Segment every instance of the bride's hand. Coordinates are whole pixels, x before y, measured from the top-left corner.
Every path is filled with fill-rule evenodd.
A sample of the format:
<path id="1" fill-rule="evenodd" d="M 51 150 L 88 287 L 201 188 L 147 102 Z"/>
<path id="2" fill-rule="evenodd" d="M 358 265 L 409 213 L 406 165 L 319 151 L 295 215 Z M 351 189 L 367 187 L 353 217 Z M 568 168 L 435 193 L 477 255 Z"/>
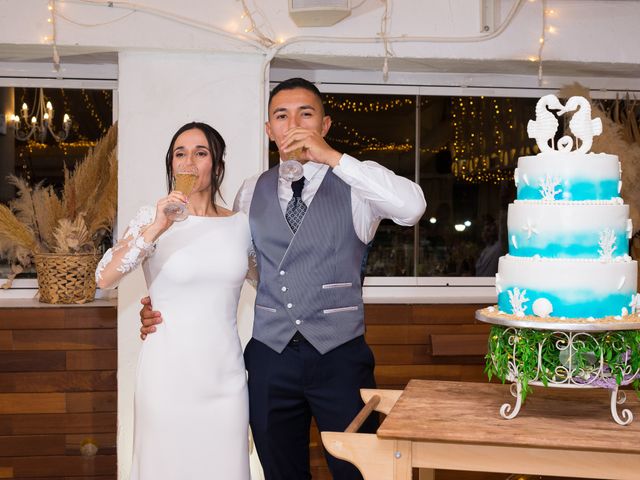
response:
<path id="1" fill-rule="evenodd" d="M 154 241 L 171 226 L 174 222 L 169 218 L 165 212 L 165 208 L 171 203 L 181 203 L 186 205 L 187 201 L 187 196 L 178 191 L 172 191 L 169 195 L 159 200 L 156 206 L 156 214 L 154 222 L 148 227 L 147 232 L 151 233 L 153 238 L 147 238 L 145 234 L 145 241 Z"/>

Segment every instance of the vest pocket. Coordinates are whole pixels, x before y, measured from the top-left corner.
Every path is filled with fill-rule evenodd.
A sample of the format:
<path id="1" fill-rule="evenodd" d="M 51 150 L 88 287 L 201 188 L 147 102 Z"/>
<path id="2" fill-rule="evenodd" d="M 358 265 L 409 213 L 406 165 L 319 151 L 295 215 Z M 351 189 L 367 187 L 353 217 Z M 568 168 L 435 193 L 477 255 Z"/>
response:
<path id="1" fill-rule="evenodd" d="M 256 309 L 259 309 L 273 313 L 275 313 L 278 311 L 274 308 L 268 307 L 257 304 L 255 306 Z"/>
<path id="2" fill-rule="evenodd" d="M 338 283 L 324 284 L 322 285 L 322 289 L 344 288 L 350 287 L 352 286 L 352 282 L 345 282 L 343 283 Z"/>
<path id="3" fill-rule="evenodd" d="M 358 310 L 358 306 L 350 306 L 346 307 L 343 307 L 328 309 L 323 310 L 323 314 L 331 314 L 343 312 L 354 311 Z"/>

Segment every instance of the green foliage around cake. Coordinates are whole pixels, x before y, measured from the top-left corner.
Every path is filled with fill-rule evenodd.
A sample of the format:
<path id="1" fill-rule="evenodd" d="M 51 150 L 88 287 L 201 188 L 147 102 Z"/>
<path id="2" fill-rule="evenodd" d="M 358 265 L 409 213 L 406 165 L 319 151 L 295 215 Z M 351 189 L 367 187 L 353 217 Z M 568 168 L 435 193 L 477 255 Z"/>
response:
<path id="1" fill-rule="evenodd" d="M 531 391 L 530 381 L 539 381 L 545 386 L 561 383 L 588 384 L 605 388 L 612 388 L 616 385 L 631 384 L 640 398 L 640 389 L 640 330 L 610 331 L 582 333 L 575 332 L 571 348 L 565 348 L 568 333 L 561 333 L 548 330 L 539 330 L 526 328 L 518 329 L 496 325 L 491 328 L 486 359 L 485 372 L 491 381 L 494 375 L 503 382 L 510 381 L 518 381 L 522 387 L 522 401 Z"/>

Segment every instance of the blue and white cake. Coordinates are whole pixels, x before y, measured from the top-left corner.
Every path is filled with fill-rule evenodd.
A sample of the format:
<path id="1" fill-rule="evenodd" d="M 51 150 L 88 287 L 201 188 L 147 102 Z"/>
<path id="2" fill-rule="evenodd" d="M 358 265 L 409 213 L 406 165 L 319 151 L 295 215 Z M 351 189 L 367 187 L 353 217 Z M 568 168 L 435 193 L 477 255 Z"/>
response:
<path id="1" fill-rule="evenodd" d="M 637 263 L 629 255 L 629 241 L 633 231 L 628 208 L 620 198 L 621 174 L 619 159 L 615 155 L 589 153 L 593 136 L 602 133 L 601 119 L 592 119 L 589 101 L 582 97 L 571 97 L 564 106 L 553 94 L 540 99 L 536 107 L 536 120 L 528 122 L 528 135 L 536 140 L 540 149 L 539 155 L 520 158 L 515 173 L 517 199 L 508 209 L 509 254 L 500 258 L 496 280 L 498 311 L 518 317 L 528 316 L 550 318 L 595 320 L 606 317 L 611 321 L 632 319 L 640 300 L 637 290 Z M 574 139 L 569 136 L 562 137 L 554 147 L 553 141 L 558 125 L 557 117 L 548 109 L 557 110 L 559 115 L 575 111 L 569 123 L 577 147 L 573 149 Z"/>

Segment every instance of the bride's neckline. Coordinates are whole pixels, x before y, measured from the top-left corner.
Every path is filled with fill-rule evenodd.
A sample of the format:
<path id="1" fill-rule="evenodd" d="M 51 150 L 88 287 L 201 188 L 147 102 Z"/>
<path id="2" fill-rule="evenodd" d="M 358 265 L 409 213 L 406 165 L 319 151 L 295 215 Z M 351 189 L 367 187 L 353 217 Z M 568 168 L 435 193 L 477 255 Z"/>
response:
<path id="1" fill-rule="evenodd" d="M 231 215 L 225 215 L 221 216 L 221 215 L 216 216 L 198 215 L 189 214 L 189 218 L 194 217 L 192 218 L 212 219 L 219 219 L 232 218 L 238 215 L 239 212 L 237 212 Z"/>
<path id="2" fill-rule="evenodd" d="M 198 215 L 190 213 L 189 212 L 189 217 L 202 218 L 210 218 L 214 219 L 223 218 L 228 218 L 235 217 L 238 213 L 220 206 L 218 206 L 218 209 L 223 212 L 227 212 L 230 214 L 224 215 Z"/>

